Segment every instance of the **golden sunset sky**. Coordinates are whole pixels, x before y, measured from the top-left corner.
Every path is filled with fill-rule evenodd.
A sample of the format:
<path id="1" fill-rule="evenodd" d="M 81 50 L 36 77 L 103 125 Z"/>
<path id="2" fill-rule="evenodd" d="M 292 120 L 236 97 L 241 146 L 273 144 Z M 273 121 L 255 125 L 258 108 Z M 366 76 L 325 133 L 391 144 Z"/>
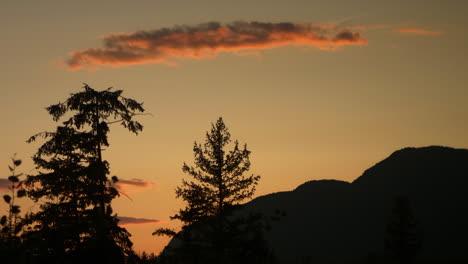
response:
<path id="1" fill-rule="evenodd" d="M 158 227 L 177 227 L 178 223 L 167 222 L 184 204 L 176 199 L 174 190 L 184 176 L 181 169 L 184 161 L 193 165 L 193 141 L 204 142 L 205 133 L 221 115 L 233 136 L 251 149 L 252 173 L 262 175 L 256 196 L 293 189 L 308 180 L 329 179 L 352 181 L 365 170 L 398 149 L 410 146 L 442 145 L 468 149 L 468 17 L 468 0 L 316 1 L 311 0 L 225 1 L 221 0 L 87 1 L 40 1 L 2 0 L 0 7 L 1 57 L 0 120 L 2 124 L 0 143 L 0 179 L 7 179 L 9 159 L 14 153 L 25 162 L 19 169 L 26 174 L 35 174 L 31 158 L 41 143 L 26 144 L 26 140 L 35 133 L 53 129 L 56 125 L 44 110 L 46 106 L 65 100 L 72 92 L 79 92 L 84 82 L 96 89 L 114 88 L 125 90 L 123 95 L 141 101 L 152 116 L 143 116 L 139 119 L 145 127 L 138 137 L 117 126 L 111 128 L 110 145 L 103 155 L 110 162 L 112 174 L 122 179 L 121 189 L 132 199 L 121 196 L 112 205 L 119 216 L 160 220 L 152 223 L 127 225 L 137 251 L 159 252 L 169 240 L 150 235 Z M 31 203 L 23 201 L 23 211 L 30 210 Z M 0 211 L 7 211 L 5 204 L 0 204 Z M 0 185 L 0 193 L 6 189 Z"/>

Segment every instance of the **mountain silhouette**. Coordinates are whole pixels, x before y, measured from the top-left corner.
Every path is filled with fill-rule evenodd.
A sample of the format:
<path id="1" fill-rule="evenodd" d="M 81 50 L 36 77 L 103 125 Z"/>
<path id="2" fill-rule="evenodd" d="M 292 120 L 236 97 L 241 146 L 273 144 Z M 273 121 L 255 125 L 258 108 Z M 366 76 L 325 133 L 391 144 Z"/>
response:
<path id="1" fill-rule="evenodd" d="M 437 146 L 418 148 L 406 148 L 395 152 L 387 158 L 368 169 L 352 183 L 335 180 L 322 180 L 306 182 L 292 191 L 274 193 L 259 197 L 245 204 L 242 210 L 246 212 L 260 212 L 267 216 L 278 210 L 285 213 L 279 220 L 271 222 L 272 229 L 265 234 L 280 263 L 361 263 L 370 255 L 386 258 L 384 241 L 386 225 L 390 218 L 396 197 L 404 196 L 410 200 L 413 212 L 423 231 L 423 243 L 418 259 L 440 260 L 446 263 L 451 260 L 468 260 L 467 242 L 468 234 L 468 150 Z"/>
<path id="2" fill-rule="evenodd" d="M 466 249 L 468 234 L 468 197 L 467 193 L 468 179 L 468 150 L 435 146 L 419 148 L 406 148 L 395 152 L 366 171 L 352 183 L 333 180 L 323 180 L 306 182 L 290 192 L 281 192 L 259 197 L 246 204 L 246 210 L 258 211 L 267 214 L 277 209 L 286 212 L 286 216 L 282 217 L 280 221 L 272 223 L 272 230 L 266 235 L 276 254 L 284 263 L 300 263 L 301 259 L 324 260 L 339 262 L 362 259 L 371 254 L 384 255 L 384 245 L 385 227 L 391 213 L 394 199 L 399 196 L 405 196 L 410 199 L 415 216 L 420 221 L 424 234 L 423 245 L 419 257 L 430 259 L 468 259 Z"/>

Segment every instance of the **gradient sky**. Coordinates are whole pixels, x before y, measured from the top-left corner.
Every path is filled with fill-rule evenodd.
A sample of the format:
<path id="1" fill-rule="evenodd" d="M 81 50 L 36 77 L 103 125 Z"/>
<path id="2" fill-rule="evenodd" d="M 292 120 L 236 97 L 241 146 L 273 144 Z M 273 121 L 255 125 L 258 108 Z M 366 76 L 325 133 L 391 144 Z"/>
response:
<path id="1" fill-rule="evenodd" d="M 262 176 L 256 196 L 274 192 L 290 190 L 309 180 L 324 179 L 354 180 L 365 170 L 398 149 L 411 146 L 443 145 L 468 149 L 468 67 L 467 0 L 324 1 L 301 0 L 235 1 L 206 0 L 192 1 L 31 1 L 5 0 L 0 4 L 1 59 L 0 118 L 2 125 L 0 144 L 0 178 L 7 178 L 9 158 L 15 153 L 25 162 L 20 171 L 34 174 L 34 167 L 30 159 L 40 144 L 25 144 L 26 139 L 37 132 L 54 129 L 56 125 L 43 108 L 66 99 L 70 93 L 80 91 L 83 82 L 98 90 L 112 86 L 124 90 L 124 95 L 144 102 L 147 111 L 154 115 L 140 118 L 145 127 L 138 137 L 118 127 L 111 128 L 110 145 L 103 156 L 110 162 L 112 173 L 123 180 L 120 187 L 131 199 L 123 196 L 114 202 L 114 209 L 128 223 L 139 223 L 127 226 L 137 251 L 159 252 L 169 240 L 150 236 L 157 227 L 178 226 L 166 221 L 184 204 L 175 198 L 174 190 L 184 175 L 181 170 L 183 162 L 193 163 L 193 141 L 202 142 L 211 123 L 222 115 L 232 135 L 251 150 L 252 172 Z M 252 26 L 251 21 L 274 24 L 266 32 Z M 230 23 L 243 20 L 241 33 Z M 212 21 L 220 23 L 219 27 L 198 26 Z M 160 28 L 168 28 L 163 35 Z M 0 210 L 8 209 L 1 203 Z"/>

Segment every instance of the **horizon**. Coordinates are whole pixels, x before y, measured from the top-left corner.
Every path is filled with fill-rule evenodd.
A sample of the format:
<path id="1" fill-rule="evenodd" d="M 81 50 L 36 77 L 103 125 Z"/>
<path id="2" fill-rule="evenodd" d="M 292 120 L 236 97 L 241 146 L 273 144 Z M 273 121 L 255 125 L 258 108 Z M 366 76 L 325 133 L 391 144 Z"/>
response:
<path id="1" fill-rule="evenodd" d="M 72 93 L 80 92 L 83 82 L 98 90 L 106 89 L 123 90 L 123 95 L 142 102 L 150 115 L 137 118 L 145 127 L 137 137 L 117 126 L 110 127 L 109 146 L 103 156 L 110 164 L 111 174 L 120 177 L 118 188 L 124 195 L 112 202 L 114 212 L 125 219 L 125 227 L 132 235 L 135 251 L 159 253 L 170 239 L 150 235 L 159 227 L 181 227 L 168 219 L 185 203 L 175 197 L 175 189 L 187 175 L 182 172 L 183 162 L 193 166 L 193 142 L 203 143 L 205 134 L 218 117 L 223 117 L 233 139 L 246 144 L 251 152 L 251 173 L 262 177 L 253 198 L 276 192 L 289 191 L 310 180 L 331 179 L 352 182 L 366 170 L 395 151 L 406 147 L 439 146 L 468 149 L 468 123 L 467 61 L 463 59 L 468 38 L 463 32 L 468 25 L 464 12 L 468 7 L 468 2 L 429 0 L 381 2 L 362 0 L 351 3 L 344 1 L 259 1 L 255 4 L 242 0 L 235 3 L 205 0 L 195 3 L 176 1 L 144 2 L 137 5 L 123 1 L 66 3 L 52 1 L 28 3 L 7 2 L 0 12 L 0 27 L 4 33 L 2 75 L 3 82 L 0 99 L 0 118 L 3 122 L 0 156 L 0 180 L 8 176 L 8 163 L 15 152 L 24 164 L 18 169 L 25 174 L 36 173 L 31 158 L 43 141 L 27 144 L 26 140 L 35 133 L 54 130 L 57 125 L 43 108 L 65 100 Z M 26 212 L 30 204 L 22 200 Z M 2 203 L 0 211 L 8 210 Z"/>

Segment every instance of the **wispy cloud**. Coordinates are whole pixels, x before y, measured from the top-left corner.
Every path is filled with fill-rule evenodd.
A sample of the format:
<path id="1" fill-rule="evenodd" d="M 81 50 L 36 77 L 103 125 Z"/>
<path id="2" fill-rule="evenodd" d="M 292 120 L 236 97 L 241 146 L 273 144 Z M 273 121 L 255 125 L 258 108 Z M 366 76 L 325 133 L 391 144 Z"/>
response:
<path id="1" fill-rule="evenodd" d="M 104 66 L 111 66 L 115 67 L 129 65 L 153 63 L 171 63 L 170 58 L 182 58 L 199 59 L 217 56 L 221 52 L 231 52 L 238 55 L 240 51 L 252 51 L 268 49 L 289 45 L 310 47 L 314 47 L 323 50 L 335 50 L 341 47 L 356 45 L 367 45 L 368 41 L 358 32 L 350 29 L 329 25 L 307 24 L 297 24 L 288 22 L 278 23 L 248 22 L 236 22 L 224 25 L 217 22 L 212 22 L 193 26 L 177 26 L 170 28 L 164 28 L 148 31 L 139 31 L 131 33 L 121 33 L 111 34 L 103 37 L 104 48 L 91 48 L 71 52 L 71 56 L 66 62 L 68 68 L 74 70 L 82 68 L 95 69 Z"/>
<path id="2" fill-rule="evenodd" d="M 11 184 L 11 182 L 7 179 L 0 178 L 0 191 L 4 191 L 8 190 L 8 188 Z"/>
<path id="3" fill-rule="evenodd" d="M 123 179 L 119 179 L 119 181 L 115 183 L 115 185 L 116 189 L 125 194 L 133 193 L 136 192 L 151 188 L 154 184 L 154 182 L 142 180 L 140 179 L 129 179 L 131 180 Z"/>
<path id="4" fill-rule="evenodd" d="M 418 35 L 433 36 L 437 36 L 445 34 L 446 32 L 441 30 L 435 31 L 437 30 L 430 30 L 422 28 L 412 27 L 403 27 L 396 29 L 393 31 L 400 34 L 411 35 Z"/>
<path id="5" fill-rule="evenodd" d="M 122 216 L 118 216 L 119 221 L 119 225 L 122 226 L 133 225 L 137 225 L 154 224 L 160 222 L 159 220 L 154 219 L 142 218 L 128 217 Z"/>

